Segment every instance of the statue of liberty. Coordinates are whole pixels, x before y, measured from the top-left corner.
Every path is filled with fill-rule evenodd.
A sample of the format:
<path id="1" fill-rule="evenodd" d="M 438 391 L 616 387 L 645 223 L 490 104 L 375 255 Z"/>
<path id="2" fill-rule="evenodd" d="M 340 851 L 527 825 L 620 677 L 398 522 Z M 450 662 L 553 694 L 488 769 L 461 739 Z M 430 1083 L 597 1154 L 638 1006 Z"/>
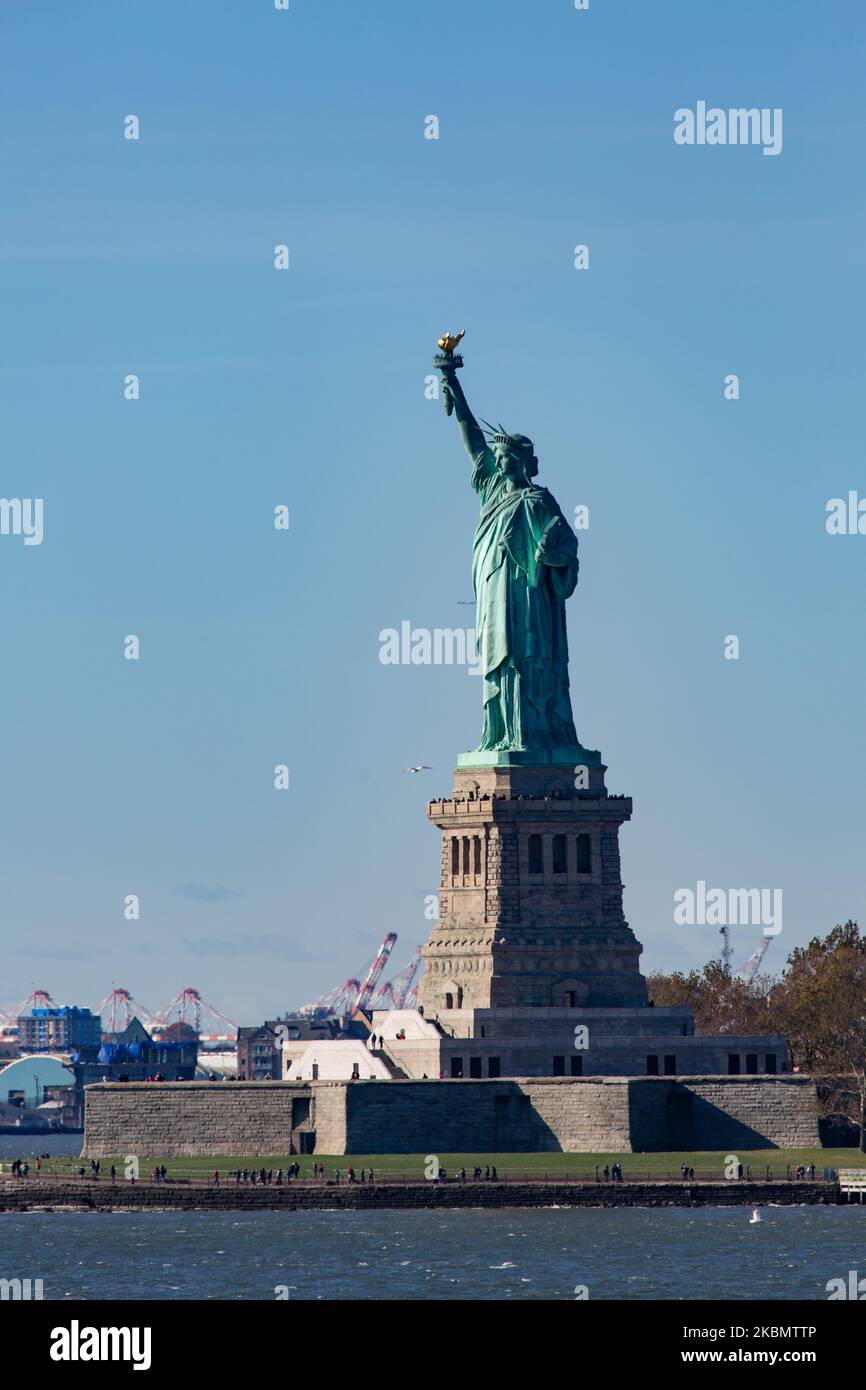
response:
<path id="1" fill-rule="evenodd" d="M 474 539 L 472 572 L 476 607 L 476 639 L 483 679 L 483 732 L 477 753 L 519 752 L 538 756 L 538 761 L 567 761 L 580 747 L 572 716 L 569 686 L 565 603 L 575 589 L 578 576 L 577 539 L 551 492 L 533 482 L 539 468 L 531 439 L 486 425 L 483 430 L 470 409 L 456 373 L 463 360 L 452 351 L 462 335 L 440 338 L 441 355 L 434 360 L 442 375 L 446 412 L 455 414 L 461 437 L 472 462 L 471 485 L 480 497 L 481 511 Z"/>

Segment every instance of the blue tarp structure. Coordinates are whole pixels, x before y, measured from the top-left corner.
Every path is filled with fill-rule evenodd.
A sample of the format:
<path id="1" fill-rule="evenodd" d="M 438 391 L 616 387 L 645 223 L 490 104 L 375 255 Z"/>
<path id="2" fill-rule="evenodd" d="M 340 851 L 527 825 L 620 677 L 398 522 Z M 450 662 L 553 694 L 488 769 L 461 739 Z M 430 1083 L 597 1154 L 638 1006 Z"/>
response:
<path id="1" fill-rule="evenodd" d="M 139 1043 L 124 1044 L 103 1042 L 97 1057 L 98 1063 L 109 1065 L 122 1062 L 136 1062 L 149 1059 L 147 1054 L 158 1048 L 160 1054 L 181 1049 L 188 1044 L 181 1042 Z M 152 1055 L 149 1060 L 157 1060 Z"/>
<path id="2" fill-rule="evenodd" d="M 111 1064 L 124 1061 L 141 1061 L 142 1044 L 102 1043 L 97 1059 L 100 1064 Z"/>

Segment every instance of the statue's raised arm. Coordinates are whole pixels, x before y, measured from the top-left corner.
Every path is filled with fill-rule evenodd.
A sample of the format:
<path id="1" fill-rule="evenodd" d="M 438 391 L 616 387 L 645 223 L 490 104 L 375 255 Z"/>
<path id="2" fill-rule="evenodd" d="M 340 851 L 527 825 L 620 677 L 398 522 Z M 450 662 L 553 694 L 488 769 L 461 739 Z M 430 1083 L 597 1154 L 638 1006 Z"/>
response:
<path id="1" fill-rule="evenodd" d="M 443 375 L 443 393 L 450 393 L 453 401 L 453 408 L 462 441 L 470 457 L 474 461 L 487 446 L 484 434 L 469 406 L 460 382 L 452 368 L 451 374 Z"/>
<path id="2" fill-rule="evenodd" d="M 447 333 L 440 338 L 437 345 L 441 350 L 434 362 L 442 374 L 442 392 L 447 415 L 455 414 L 463 443 L 473 462 L 487 446 L 484 434 L 469 406 L 457 376 L 457 368 L 463 365 L 462 358 L 453 351 L 464 336 L 465 330 L 455 335 Z"/>

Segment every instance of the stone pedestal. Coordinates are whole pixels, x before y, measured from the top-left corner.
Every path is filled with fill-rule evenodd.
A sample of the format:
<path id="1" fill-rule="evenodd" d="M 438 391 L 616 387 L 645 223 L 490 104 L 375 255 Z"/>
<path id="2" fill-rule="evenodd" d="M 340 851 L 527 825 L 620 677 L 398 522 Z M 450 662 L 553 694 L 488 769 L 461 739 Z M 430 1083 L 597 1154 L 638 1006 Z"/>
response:
<path id="1" fill-rule="evenodd" d="M 618 831 L 633 811 L 630 798 L 609 795 L 604 782 L 605 767 L 596 751 L 579 749 L 570 761 L 524 764 L 513 754 L 488 755 L 497 761 L 466 765 L 471 755 L 461 756 L 451 797 L 429 802 L 428 819 L 442 832 L 440 918 L 423 952 L 426 967 L 418 997 L 426 1017 L 446 1021 L 451 1010 L 510 1008 L 646 1007 L 648 990 L 639 969 L 641 947 L 623 916 Z"/>

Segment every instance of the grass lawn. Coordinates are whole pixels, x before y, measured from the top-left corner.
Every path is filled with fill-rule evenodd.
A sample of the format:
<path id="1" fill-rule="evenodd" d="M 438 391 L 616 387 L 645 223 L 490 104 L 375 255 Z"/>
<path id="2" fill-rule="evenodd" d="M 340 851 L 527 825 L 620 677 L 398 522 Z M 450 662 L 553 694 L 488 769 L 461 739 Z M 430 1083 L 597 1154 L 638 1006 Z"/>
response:
<path id="1" fill-rule="evenodd" d="M 722 1180 L 729 1151 L 703 1151 L 699 1152 L 571 1154 L 559 1153 L 438 1154 L 438 1161 L 451 1177 L 464 1166 L 470 1175 L 474 1166 L 496 1166 L 499 1178 L 520 1176 L 595 1179 L 597 1168 L 619 1162 L 625 1178 L 681 1178 L 681 1164 L 694 1168 L 696 1180 Z M 233 1169 L 285 1169 L 292 1161 L 300 1162 L 301 1178 L 311 1178 L 313 1161 L 324 1164 L 327 1178 L 333 1178 L 335 1168 L 345 1177 L 347 1167 L 371 1169 L 379 1177 L 424 1180 L 427 1155 L 385 1154 L 314 1156 L 207 1157 L 163 1158 L 159 1156 L 138 1156 L 140 1177 L 146 1181 L 152 1168 L 164 1162 L 169 1178 L 207 1179 L 216 1167 L 222 1179 Z M 784 1179 L 799 1165 L 814 1164 L 819 1180 L 825 1167 L 866 1168 L 866 1157 L 856 1149 L 741 1150 L 736 1156 L 753 1179 L 771 1178 Z M 88 1177 L 90 1161 L 71 1157 L 42 1159 L 41 1171 L 45 1174 L 74 1175 L 82 1164 Z M 50 1151 L 50 1136 L 29 1137 L 21 1155 L 29 1158 L 32 1174 L 34 1153 Z M 101 1177 L 108 1175 L 112 1159 L 101 1159 Z M 124 1157 L 114 1159 L 119 1177 L 124 1173 Z M 8 1174 L 8 1161 L 2 1166 Z"/>

